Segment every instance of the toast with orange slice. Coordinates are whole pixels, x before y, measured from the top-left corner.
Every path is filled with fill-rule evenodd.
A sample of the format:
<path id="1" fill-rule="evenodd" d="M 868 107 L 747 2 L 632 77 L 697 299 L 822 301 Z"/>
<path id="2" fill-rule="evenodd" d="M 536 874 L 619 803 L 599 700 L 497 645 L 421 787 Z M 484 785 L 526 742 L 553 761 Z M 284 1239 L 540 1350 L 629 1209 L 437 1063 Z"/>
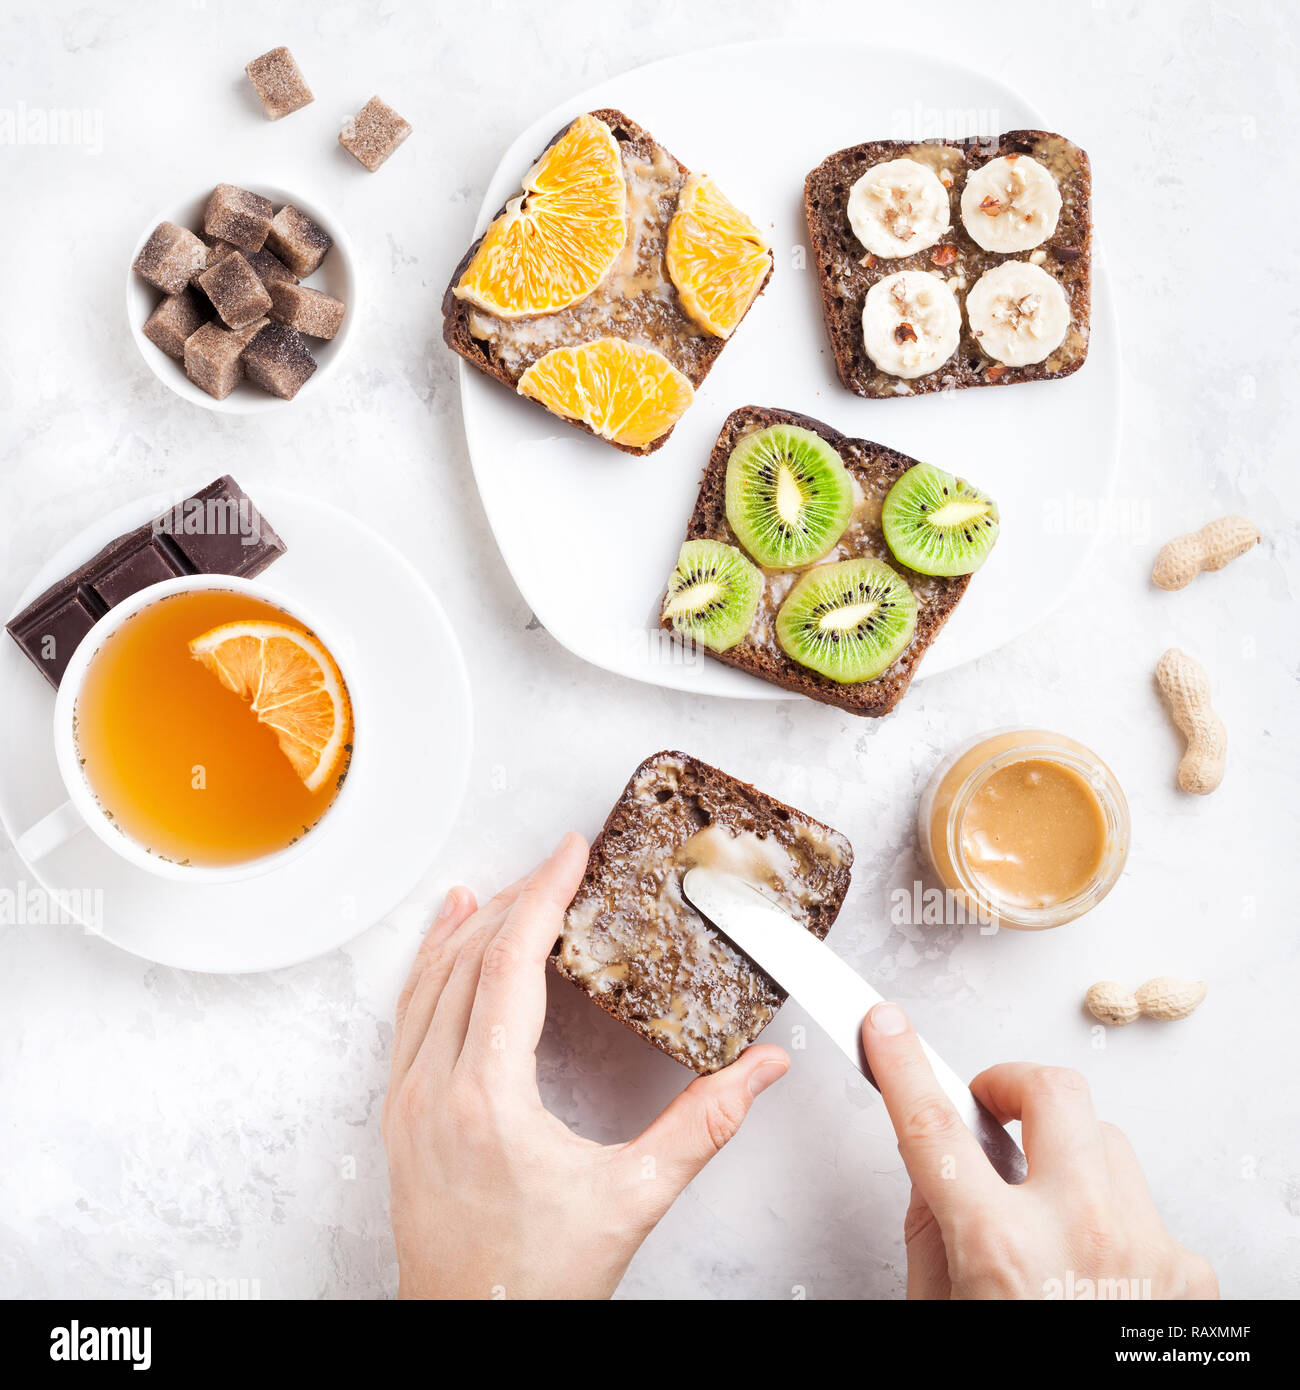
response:
<path id="1" fill-rule="evenodd" d="M 710 178 L 693 174 L 622 111 L 603 109 L 581 115 L 557 134 L 522 180 L 520 194 L 509 201 L 459 263 L 443 296 L 444 341 L 475 368 L 625 452 L 647 454 L 663 445 L 720 352 L 769 280 L 774 262 L 767 240 L 751 220 L 731 203 Z"/>

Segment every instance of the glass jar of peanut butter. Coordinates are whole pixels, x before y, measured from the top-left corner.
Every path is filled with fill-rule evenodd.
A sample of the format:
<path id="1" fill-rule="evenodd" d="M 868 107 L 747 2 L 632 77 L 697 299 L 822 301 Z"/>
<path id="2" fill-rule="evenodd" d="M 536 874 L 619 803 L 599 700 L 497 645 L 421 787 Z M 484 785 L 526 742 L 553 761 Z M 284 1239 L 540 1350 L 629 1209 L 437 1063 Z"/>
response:
<path id="1" fill-rule="evenodd" d="M 959 898 L 966 919 L 1023 930 L 1048 929 L 1074 920 L 1101 901 L 1117 881 L 1127 858 L 1130 830 L 1128 804 L 1111 770 L 1087 747 L 1066 736 L 1045 731 L 1005 729 L 979 735 L 950 754 L 937 768 L 920 800 L 919 833 L 923 850 L 945 888 Z"/>

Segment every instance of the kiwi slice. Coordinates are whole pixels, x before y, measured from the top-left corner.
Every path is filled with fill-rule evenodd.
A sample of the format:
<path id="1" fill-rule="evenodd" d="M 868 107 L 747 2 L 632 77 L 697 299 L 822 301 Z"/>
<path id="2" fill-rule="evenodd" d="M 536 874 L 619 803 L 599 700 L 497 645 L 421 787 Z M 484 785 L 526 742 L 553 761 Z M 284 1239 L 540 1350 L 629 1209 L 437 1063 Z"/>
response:
<path id="1" fill-rule="evenodd" d="M 786 569 L 800 567 L 822 558 L 842 536 L 853 509 L 852 479 L 839 455 L 817 433 L 791 425 L 774 425 L 744 437 L 733 450 L 727 464 L 725 499 L 727 521 L 744 547 L 763 567 Z"/>
<path id="2" fill-rule="evenodd" d="M 882 530 L 892 552 L 901 563 L 918 572 L 934 576 L 954 576 L 972 573 L 985 562 L 999 534 L 999 513 L 995 502 L 966 481 L 930 464 L 920 463 L 908 469 L 890 488 L 882 508 Z"/>
<path id="3" fill-rule="evenodd" d="M 685 541 L 669 583 L 661 614 L 679 632 L 716 651 L 725 651 L 739 642 L 747 634 L 754 619 L 763 586 L 762 573 L 735 547 L 709 539 Z"/>
<path id="4" fill-rule="evenodd" d="M 792 660 L 838 683 L 869 681 L 882 673 L 908 645 L 916 627 L 917 601 L 907 582 L 884 561 L 866 557 L 814 567 L 795 584 L 779 610 L 775 629 L 780 646 Z"/>

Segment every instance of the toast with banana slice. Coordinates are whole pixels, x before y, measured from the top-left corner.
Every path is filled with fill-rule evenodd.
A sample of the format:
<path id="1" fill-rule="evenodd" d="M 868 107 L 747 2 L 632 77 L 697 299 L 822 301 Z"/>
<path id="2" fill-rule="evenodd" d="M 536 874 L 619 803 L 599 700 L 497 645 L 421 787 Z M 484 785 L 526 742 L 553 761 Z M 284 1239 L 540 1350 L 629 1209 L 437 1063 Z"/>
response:
<path id="1" fill-rule="evenodd" d="M 972 387 L 1062 378 L 1080 369 L 1088 353 L 1091 301 L 1091 178 L 1088 154 L 1060 134 L 1018 129 L 991 140 L 876 141 L 841 150 L 810 172 L 805 182 L 805 211 L 831 345 L 842 384 L 861 397 L 892 398 Z"/>

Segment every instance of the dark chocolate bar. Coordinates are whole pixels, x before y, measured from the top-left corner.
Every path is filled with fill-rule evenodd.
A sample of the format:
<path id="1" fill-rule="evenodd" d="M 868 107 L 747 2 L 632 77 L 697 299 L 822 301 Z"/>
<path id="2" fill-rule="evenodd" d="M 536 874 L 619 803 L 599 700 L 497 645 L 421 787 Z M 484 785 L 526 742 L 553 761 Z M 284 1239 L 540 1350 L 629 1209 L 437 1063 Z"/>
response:
<path id="1" fill-rule="evenodd" d="M 250 578 L 260 573 L 285 552 L 286 546 L 234 480 L 227 474 L 153 520 L 111 542 L 85 564 L 46 591 L 6 624 L 7 631 L 46 679 L 56 688 L 77 646 L 98 619 L 123 600 L 150 585 L 179 576 L 195 574 L 219 574 Z"/>

